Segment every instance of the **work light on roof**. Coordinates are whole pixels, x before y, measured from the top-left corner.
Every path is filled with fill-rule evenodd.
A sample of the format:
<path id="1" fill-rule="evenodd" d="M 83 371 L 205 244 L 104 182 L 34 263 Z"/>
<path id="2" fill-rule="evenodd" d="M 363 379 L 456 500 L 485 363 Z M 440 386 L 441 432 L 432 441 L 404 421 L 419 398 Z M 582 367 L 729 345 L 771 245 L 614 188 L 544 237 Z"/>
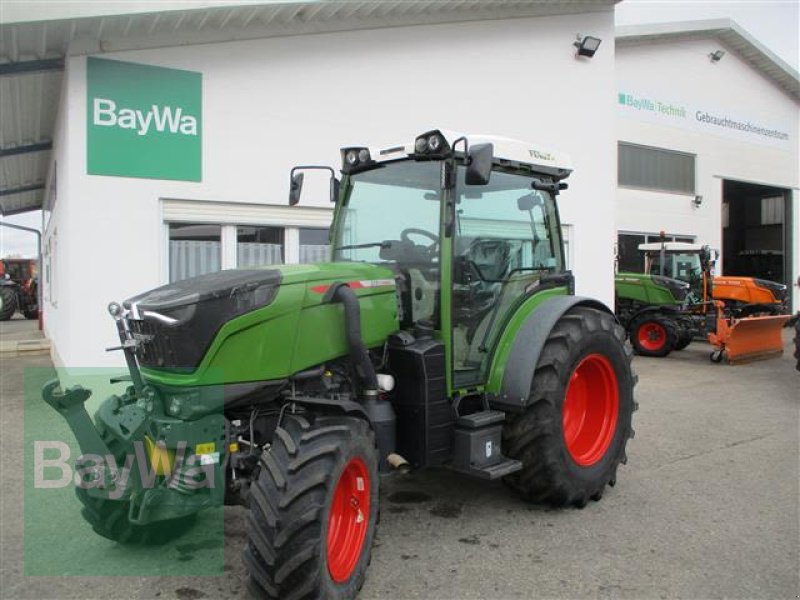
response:
<path id="1" fill-rule="evenodd" d="M 371 156 L 368 148 L 362 147 L 348 147 L 346 148 L 342 148 L 341 153 L 342 153 L 343 169 L 348 171 L 361 167 L 372 162 Z"/>
<path id="2" fill-rule="evenodd" d="M 441 132 L 434 130 L 424 133 L 416 138 L 414 148 L 417 155 L 441 156 L 445 155 L 449 152 L 450 148 Z"/>

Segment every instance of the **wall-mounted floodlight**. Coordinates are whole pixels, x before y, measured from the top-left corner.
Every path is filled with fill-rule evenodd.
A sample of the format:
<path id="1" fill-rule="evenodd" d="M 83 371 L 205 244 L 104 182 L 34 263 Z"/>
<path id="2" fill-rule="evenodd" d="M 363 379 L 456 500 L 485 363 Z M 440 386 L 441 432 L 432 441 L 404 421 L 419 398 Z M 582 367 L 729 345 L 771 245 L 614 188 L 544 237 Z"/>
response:
<path id="1" fill-rule="evenodd" d="M 598 38 L 590 36 L 582 36 L 579 34 L 576 40 L 573 44 L 577 49 L 576 56 L 584 56 L 588 58 L 593 57 L 600 45 L 602 40 Z"/>
<path id="2" fill-rule="evenodd" d="M 712 63 L 716 63 L 720 61 L 724 56 L 727 53 L 723 50 L 719 49 L 709 54 L 709 57 Z"/>
<path id="3" fill-rule="evenodd" d="M 703 196 L 701 195 L 695 195 L 694 199 L 693 200 L 693 204 L 695 208 L 699 208 L 702 205 L 703 201 Z"/>

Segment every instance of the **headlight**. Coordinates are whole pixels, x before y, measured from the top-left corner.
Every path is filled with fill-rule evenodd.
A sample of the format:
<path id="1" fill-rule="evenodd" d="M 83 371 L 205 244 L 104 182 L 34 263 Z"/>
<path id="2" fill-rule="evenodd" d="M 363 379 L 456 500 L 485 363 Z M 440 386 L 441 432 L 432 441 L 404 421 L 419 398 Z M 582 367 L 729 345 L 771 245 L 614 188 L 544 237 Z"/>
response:
<path id="1" fill-rule="evenodd" d="M 116 302 L 109 303 L 107 308 L 108 312 L 115 320 L 120 318 L 122 314 L 123 310 L 122 306 Z"/>
<path id="2" fill-rule="evenodd" d="M 787 286 L 783 284 L 767 280 L 757 279 L 753 279 L 756 286 L 770 290 L 778 301 L 783 301 L 787 295 Z"/>
<path id="3" fill-rule="evenodd" d="M 423 156 L 440 157 L 448 155 L 450 151 L 450 147 L 441 132 L 437 130 L 433 130 L 422 134 L 416 138 L 414 146 L 415 152 L 418 156 Z"/>
<path id="4" fill-rule="evenodd" d="M 368 148 L 362 147 L 349 147 L 341 149 L 342 160 L 343 164 L 343 171 L 348 172 L 353 169 L 362 167 L 373 162 Z"/>

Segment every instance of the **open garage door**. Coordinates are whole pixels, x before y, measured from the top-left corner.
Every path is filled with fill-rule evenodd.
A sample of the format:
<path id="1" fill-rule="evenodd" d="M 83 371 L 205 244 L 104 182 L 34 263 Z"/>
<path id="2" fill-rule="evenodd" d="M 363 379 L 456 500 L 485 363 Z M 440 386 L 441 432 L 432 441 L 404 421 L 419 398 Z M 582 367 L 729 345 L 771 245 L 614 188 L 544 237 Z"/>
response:
<path id="1" fill-rule="evenodd" d="M 792 194 L 788 189 L 731 180 L 723 180 L 722 224 L 723 228 L 722 243 L 723 275 L 750 276 L 786 284 L 792 294 L 793 288 L 791 279 L 794 242 L 792 238 Z"/>

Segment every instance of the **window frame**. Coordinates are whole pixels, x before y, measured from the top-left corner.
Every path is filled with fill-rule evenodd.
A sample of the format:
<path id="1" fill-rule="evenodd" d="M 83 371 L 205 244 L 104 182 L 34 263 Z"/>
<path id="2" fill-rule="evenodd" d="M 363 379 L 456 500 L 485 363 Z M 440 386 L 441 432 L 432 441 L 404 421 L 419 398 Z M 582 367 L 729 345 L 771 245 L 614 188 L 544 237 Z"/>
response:
<path id="1" fill-rule="evenodd" d="M 698 156 L 694 153 L 666 148 L 618 140 L 617 143 L 617 188 L 624 189 L 670 194 L 693 197 L 697 194 L 697 160 Z M 677 156 L 688 157 L 692 159 L 692 190 L 673 189 L 656 186 L 639 185 L 630 183 L 623 183 L 621 175 L 622 163 L 620 156 L 622 147 L 651 151 L 660 152 Z"/>

